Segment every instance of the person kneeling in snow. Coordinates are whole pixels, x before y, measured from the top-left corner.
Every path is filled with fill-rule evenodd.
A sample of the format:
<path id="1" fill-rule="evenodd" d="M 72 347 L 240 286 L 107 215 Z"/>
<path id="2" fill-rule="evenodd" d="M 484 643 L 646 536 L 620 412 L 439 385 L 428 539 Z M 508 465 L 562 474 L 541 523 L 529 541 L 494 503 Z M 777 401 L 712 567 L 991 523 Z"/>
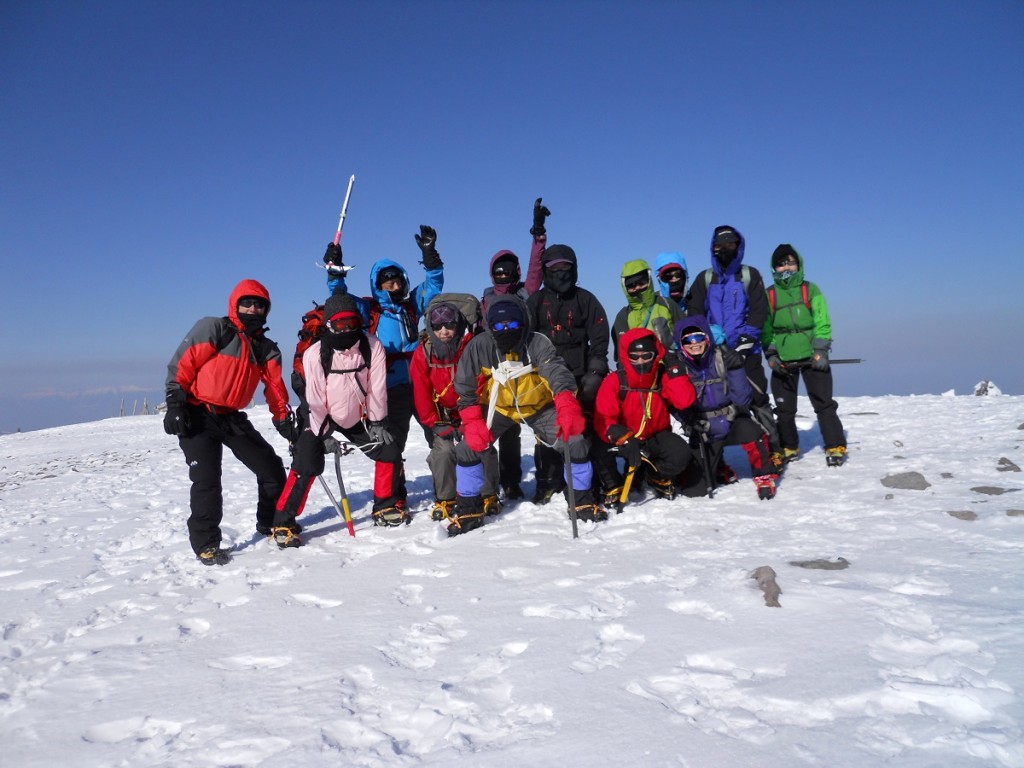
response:
<path id="1" fill-rule="evenodd" d="M 377 525 L 394 526 L 409 522 L 399 486 L 401 479 L 401 448 L 387 427 L 386 357 L 383 345 L 376 337 L 363 331 L 360 313 L 353 298 L 345 294 L 334 294 L 326 301 L 324 314 L 326 331 L 320 340 L 307 349 L 302 360 L 306 383 L 306 397 L 309 407 L 309 424 L 297 439 L 290 475 L 277 504 L 278 511 L 291 521 L 301 513 L 312 483 L 324 470 L 325 439 L 337 432 L 375 462 L 372 521 Z M 281 548 L 298 546 L 302 543 L 287 528 L 275 527 L 274 536 Z"/>
<path id="2" fill-rule="evenodd" d="M 483 453 L 494 451 L 495 440 L 515 423 L 524 421 L 545 445 L 562 451 L 568 444 L 571 475 L 578 519 L 595 521 L 606 519 L 606 514 L 595 498 L 591 487 L 593 471 L 588 456 L 590 446 L 583 434 L 585 423 L 580 405 L 575 396 L 576 380 L 547 337 L 531 331 L 525 302 L 517 296 L 498 296 L 489 301 L 485 321 L 485 332 L 476 336 L 465 348 L 457 370 L 455 382 L 464 438 L 456 447 L 457 500 L 447 533 L 452 536 L 477 528 L 483 523 L 484 510 L 481 490 L 484 485 Z"/>
<path id="3" fill-rule="evenodd" d="M 749 460 L 759 499 L 774 498 L 776 475 L 772 461 L 766 431 L 748 414 L 754 392 L 746 374 L 742 355 L 724 346 L 716 346 L 711 337 L 711 333 L 706 317 L 699 315 L 686 318 L 676 324 L 675 334 L 681 362 L 695 389 L 697 398 L 693 407 L 683 414 L 683 423 L 689 430 L 692 446 L 697 440 L 706 441 L 709 465 L 706 469 L 711 477 L 716 475 L 726 445 L 741 445 Z"/>
<path id="4" fill-rule="evenodd" d="M 675 481 L 689 468 L 693 454 L 682 437 L 672 431 L 670 413 L 683 411 L 695 403 L 695 391 L 685 370 L 673 356 L 665 363 L 665 350 L 653 331 L 645 328 L 629 329 L 618 338 L 619 368 L 604 379 L 597 395 L 595 414 L 595 429 L 601 440 L 599 450 L 610 451 L 614 446 L 632 474 L 644 458 L 649 465 L 646 481 L 658 497 L 669 499 L 675 498 Z M 605 490 L 604 508 L 622 510 L 623 479 L 614 462 L 598 462 L 601 483 Z M 609 465 L 616 470 L 611 474 L 605 469 Z"/>

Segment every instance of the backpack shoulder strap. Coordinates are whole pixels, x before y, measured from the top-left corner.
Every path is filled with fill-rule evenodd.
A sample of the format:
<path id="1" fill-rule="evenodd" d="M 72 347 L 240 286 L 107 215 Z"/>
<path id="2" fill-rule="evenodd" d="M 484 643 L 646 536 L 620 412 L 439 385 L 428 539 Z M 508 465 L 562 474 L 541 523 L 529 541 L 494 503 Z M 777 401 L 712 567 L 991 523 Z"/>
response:
<path id="1" fill-rule="evenodd" d="M 769 304 L 772 311 L 774 313 L 776 306 L 776 290 L 774 285 L 768 288 L 767 292 Z"/>
<path id="2" fill-rule="evenodd" d="M 749 294 L 749 288 L 751 280 L 750 271 L 750 267 L 745 264 L 741 265 L 741 279 L 745 293 Z"/>
<path id="3" fill-rule="evenodd" d="M 809 298 L 809 293 L 808 284 L 805 280 L 801 284 L 801 293 L 803 302 L 808 309 L 811 310 L 811 306 Z"/>

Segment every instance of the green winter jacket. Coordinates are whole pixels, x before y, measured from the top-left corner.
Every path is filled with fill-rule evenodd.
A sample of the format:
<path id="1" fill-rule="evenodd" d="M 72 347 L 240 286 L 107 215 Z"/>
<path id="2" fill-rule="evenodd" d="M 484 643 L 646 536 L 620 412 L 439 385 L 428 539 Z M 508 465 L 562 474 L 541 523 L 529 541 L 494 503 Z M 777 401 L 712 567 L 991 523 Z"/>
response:
<path id="1" fill-rule="evenodd" d="M 673 347 L 673 328 L 676 321 L 683 318 L 684 314 L 676 302 L 667 300 L 657 292 L 655 276 L 646 261 L 638 259 L 627 262 L 623 265 L 620 275 L 620 284 L 627 299 L 627 305 L 619 311 L 612 325 L 612 347 L 616 361 L 618 357 L 618 337 L 628 330 L 635 328 L 646 328 L 654 331 L 664 348 L 670 351 Z M 624 285 L 625 277 L 647 270 L 651 277 L 649 287 L 636 296 L 630 296 Z"/>
<path id="2" fill-rule="evenodd" d="M 830 318 L 824 296 L 815 284 L 807 282 L 807 295 L 810 305 L 810 309 L 804 304 L 801 285 L 804 281 L 804 260 L 797 251 L 799 268 L 786 283 L 774 278 L 775 301 L 773 306 L 769 294 L 769 313 L 762 337 L 764 347 L 774 346 L 782 362 L 802 361 L 812 357 L 815 346 L 829 348 L 832 338 Z"/>

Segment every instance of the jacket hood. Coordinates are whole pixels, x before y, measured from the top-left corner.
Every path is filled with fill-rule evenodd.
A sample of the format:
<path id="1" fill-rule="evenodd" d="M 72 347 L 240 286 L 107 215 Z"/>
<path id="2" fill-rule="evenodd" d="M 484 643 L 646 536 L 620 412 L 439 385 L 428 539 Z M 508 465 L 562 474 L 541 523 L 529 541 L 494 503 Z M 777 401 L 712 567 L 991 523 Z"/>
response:
<path id="1" fill-rule="evenodd" d="M 804 261 L 800 253 L 789 244 L 780 244 L 773 253 L 769 263 L 769 270 L 773 277 L 773 280 L 777 288 L 784 289 L 799 285 L 804 279 Z M 775 271 L 773 267 L 773 263 L 775 259 L 775 255 L 783 248 L 795 255 L 798 263 L 798 269 L 788 281 L 783 282 L 775 278 Z"/>
<path id="2" fill-rule="evenodd" d="M 462 349 L 468 341 L 472 338 L 472 334 L 468 333 L 468 324 L 466 318 L 453 302 L 432 300 L 425 315 L 425 332 L 430 341 L 432 354 L 439 360 L 446 362 L 453 361 L 459 357 Z M 442 306 L 450 308 L 458 319 L 459 325 L 452 339 L 446 342 L 440 340 L 433 329 L 429 320 L 430 314 L 434 309 Z"/>
<path id="3" fill-rule="evenodd" d="M 724 274 L 729 275 L 734 275 L 740 270 L 743 260 L 745 248 L 745 238 L 739 230 L 729 225 L 720 225 L 714 230 L 709 248 L 711 255 L 711 264 L 716 273 L 720 276 Z M 729 264 L 727 268 L 723 271 L 720 265 L 714 256 L 713 249 L 715 235 L 720 231 L 726 229 L 730 229 L 734 231 L 739 238 L 739 242 L 736 256 Z"/>
<path id="4" fill-rule="evenodd" d="M 631 310 L 636 310 L 652 306 L 655 299 L 654 276 L 647 262 L 643 260 L 638 259 L 629 261 L 624 264 L 620 273 L 620 285 Z M 647 289 L 635 296 L 631 296 L 625 288 L 625 278 L 643 271 L 647 271 L 650 278 L 650 283 Z"/>
<path id="5" fill-rule="evenodd" d="M 386 307 L 392 309 L 396 309 L 400 303 L 393 300 L 388 292 L 377 287 L 377 278 L 379 273 L 386 268 L 396 268 L 401 272 L 405 285 L 405 295 L 402 300 L 408 297 L 411 291 L 411 287 L 408 274 L 404 267 L 394 261 L 386 259 L 382 259 L 374 263 L 371 268 L 370 279 L 370 287 L 371 295 L 382 307 Z"/>
<path id="6" fill-rule="evenodd" d="M 504 249 L 495 253 L 492 257 L 489 264 L 488 275 L 490 276 L 493 289 L 496 294 L 503 294 L 516 293 L 523 285 L 521 277 L 521 266 L 517 255 L 510 250 Z M 494 268 L 498 260 L 513 260 L 519 276 L 514 282 L 502 285 L 494 283 L 493 274 Z"/>
<path id="7" fill-rule="evenodd" d="M 246 279 L 239 282 L 232 291 L 229 298 L 228 311 L 227 315 L 230 321 L 240 330 L 245 328 L 237 315 L 237 306 L 240 299 L 247 296 L 254 296 L 262 298 L 267 301 L 268 305 L 264 320 L 269 317 L 271 306 L 269 291 L 258 281 L 251 279 Z"/>
<path id="8" fill-rule="evenodd" d="M 632 388 L 649 389 L 653 385 L 658 373 L 659 365 L 665 356 L 665 349 L 658 339 L 656 334 L 651 330 L 646 328 L 634 328 L 625 332 L 618 337 L 618 358 L 621 366 L 625 373 L 627 384 Z M 633 341 L 646 337 L 652 337 L 656 351 L 654 363 L 649 372 L 640 374 L 629 361 L 628 348 Z"/>
<path id="9" fill-rule="evenodd" d="M 654 274 L 658 281 L 659 288 L 662 295 L 667 299 L 671 298 L 669 290 L 668 284 L 661 281 L 659 276 L 662 270 L 668 267 L 677 267 L 682 269 L 686 275 L 685 282 L 690 283 L 690 273 L 685 259 L 681 253 L 677 252 L 662 252 L 656 257 L 654 269 Z"/>
<path id="10" fill-rule="evenodd" d="M 485 331 L 493 341 L 493 334 L 488 316 L 497 306 L 507 303 L 513 303 L 517 305 L 521 314 L 524 319 L 524 330 L 519 348 L 524 349 L 528 343 L 531 334 L 533 330 L 531 318 L 525 301 L 515 294 L 508 294 L 504 295 L 496 295 L 487 303 L 487 311 L 482 320 Z"/>

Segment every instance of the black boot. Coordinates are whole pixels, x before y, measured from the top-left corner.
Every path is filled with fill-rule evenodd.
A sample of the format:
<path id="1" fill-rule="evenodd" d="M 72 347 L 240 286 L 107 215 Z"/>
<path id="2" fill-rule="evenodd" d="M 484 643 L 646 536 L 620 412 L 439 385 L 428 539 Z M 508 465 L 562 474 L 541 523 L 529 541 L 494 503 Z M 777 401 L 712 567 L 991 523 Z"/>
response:
<path id="1" fill-rule="evenodd" d="M 454 536 L 476 529 L 484 524 L 484 501 L 480 495 L 474 496 L 459 496 L 456 501 L 455 510 L 448 516 L 451 521 L 447 529 L 449 537 Z"/>

